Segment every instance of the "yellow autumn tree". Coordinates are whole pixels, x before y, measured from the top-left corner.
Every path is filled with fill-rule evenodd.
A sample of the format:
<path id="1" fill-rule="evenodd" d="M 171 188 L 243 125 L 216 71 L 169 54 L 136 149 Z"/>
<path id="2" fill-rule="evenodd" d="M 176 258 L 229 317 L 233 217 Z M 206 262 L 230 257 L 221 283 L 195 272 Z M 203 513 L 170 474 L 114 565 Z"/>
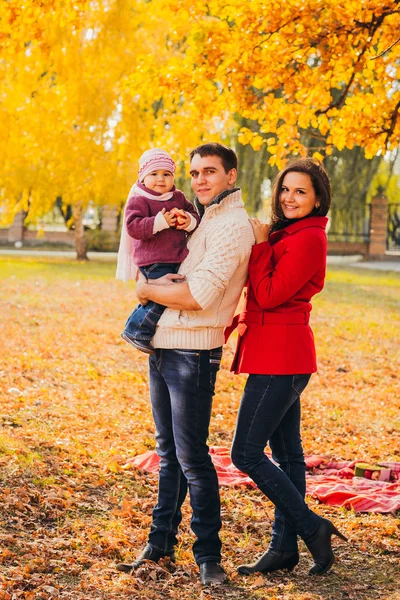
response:
<path id="1" fill-rule="evenodd" d="M 28 220 L 34 221 L 49 210 L 58 196 L 62 197 L 64 205 L 72 205 L 75 224 L 78 257 L 85 257 L 86 253 L 82 222 L 82 216 L 89 203 L 104 204 L 121 203 L 134 176 L 139 149 L 137 144 L 125 155 L 122 169 L 119 155 L 120 147 L 116 132 L 121 117 L 120 84 L 124 77 L 136 69 L 135 35 L 141 15 L 134 2 L 125 0 L 98 3 L 79 0 L 60 2 L 27 0 L 23 4 L 11 1 L 2 5 L 1 59 L 0 68 L 6 92 L 0 100 L 2 138 L 5 142 L 1 149 L 3 169 L 0 175 L 0 186 L 6 219 L 19 210 L 25 210 Z M 145 141 L 146 132 L 134 101 L 130 103 L 132 134 Z"/>
<path id="2" fill-rule="evenodd" d="M 281 166 L 288 154 L 304 154 L 311 151 L 321 158 L 334 147 L 340 149 L 362 146 L 368 159 L 385 150 L 397 147 L 400 136 L 400 92 L 398 72 L 400 68 L 399 19 L 399 0 L 358 0 L 339 3 L 335 0 L 253 0 L 249 4 L 238 0 L 211 0 L 207 2 L 195 0 L 189 4 L 184 0 L 152 0 L 153 10 L 162 10 L 166 5 L 174 16 L 165 38 L 169 48 L 169 58 L 160 63 L 156 55 L 144 57 L 140 71 L 131 76 L 136 88 L 147 89 L 151 73 L 157 73 L 157 88 L 152 98 L 164 101 L 165 112 L 160 120 L 175 124 L 182 118 L 195 125 L 200 115 L 200 124 L 220 122 L 228 127 L 232 118 L 252 120 L 257 127 L 242 127 L 238 140 L 245 144 L 250 143 L 256 151 L 267 144 L 271 163 Z M 307 149 L 302 138 L 305 132 L 314 139 Z"/>

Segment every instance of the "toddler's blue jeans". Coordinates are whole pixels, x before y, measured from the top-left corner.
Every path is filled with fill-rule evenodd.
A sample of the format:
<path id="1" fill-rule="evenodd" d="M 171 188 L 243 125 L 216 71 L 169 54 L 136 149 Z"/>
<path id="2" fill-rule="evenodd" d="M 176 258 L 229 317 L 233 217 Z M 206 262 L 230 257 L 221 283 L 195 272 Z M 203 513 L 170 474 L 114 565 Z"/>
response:
<path id="1" fill-rule="evenodd" d="M 144 306 L 140 304 L 136 307 L 126 322 L 123 333 L 127 336 L 136 339 L 150 341 L 154 335 L 156 326 L 166 307 L 150 301 Z M 180 263 L 156 263 L 147 266 L 139 267 L 141 272 L 149 279 L 157 279 L 169 273 L 177 273 Z"/>

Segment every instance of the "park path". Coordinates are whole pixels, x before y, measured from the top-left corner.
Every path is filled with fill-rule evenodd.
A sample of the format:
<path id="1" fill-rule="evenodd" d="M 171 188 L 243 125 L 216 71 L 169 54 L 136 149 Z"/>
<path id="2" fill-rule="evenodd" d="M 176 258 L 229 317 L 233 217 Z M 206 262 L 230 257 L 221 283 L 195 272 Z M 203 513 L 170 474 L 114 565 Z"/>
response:
<path id="1" fill-rule="evenodd" d="M 387 260 L 371 261 L 363 261 L 361 255 L 339 256 L 328 255 L 327 261 L 328 265 L 340 265 L 346 267 L 352 267 L 377 270 L 382 271 L 387 271 L 400 272 L 400 254 L 387 255 Z M 76 255 L 75 251 L 42 250 L 24 249 L 0 249 L 0 256 L 27 256 L 38 257 L 42 256 L 51 257 L 62 257 L 71 259 L 75 259 Z M 113 252 L 88 252 L 88 259 L 108 262 L 116 262 L 117 258 L 117 253 Z"/>

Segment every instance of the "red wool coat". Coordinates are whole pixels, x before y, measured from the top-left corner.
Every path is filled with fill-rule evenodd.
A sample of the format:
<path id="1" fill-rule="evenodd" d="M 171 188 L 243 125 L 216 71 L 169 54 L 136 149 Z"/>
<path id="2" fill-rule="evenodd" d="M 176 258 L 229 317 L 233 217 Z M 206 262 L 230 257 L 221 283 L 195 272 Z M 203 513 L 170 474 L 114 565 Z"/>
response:
<path id="1" fill-rule="evenodd" d="M 236 352 L 231 369 L 236 373 L 263 374 L 303 374 L 312 373 L 317 370 L 316 357 L 313 333 L 309 325 L 309 316 L 312 308 L 310 299 L 323 288 L 326 269 L 327 240 L 325 231 L 327 218 L 317 216 L 304 219 L 271 234 L 269 241 L 254 245 L 250 257 L 245 310 L 235 320 L 227 335 L 237 324 L 239 334 Z"/>

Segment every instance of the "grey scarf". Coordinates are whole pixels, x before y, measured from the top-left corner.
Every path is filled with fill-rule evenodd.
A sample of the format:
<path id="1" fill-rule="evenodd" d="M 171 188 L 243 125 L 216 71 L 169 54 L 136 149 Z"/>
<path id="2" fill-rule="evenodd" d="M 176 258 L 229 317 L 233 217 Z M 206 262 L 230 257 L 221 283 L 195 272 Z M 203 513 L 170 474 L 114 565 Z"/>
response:
<path id="1" fill-rule="evenodd" d="M 214 198 L 211 201 L 206 207 L 202 205 L 199 201 L 197 197 L 195 197 L 193 202 L 196 209 L 201 218 L 204 215 L 205 209 L 213 205 L 219 204 L 224 198 L 240 189 L 239 186 L 231 189 L 227 189 L 223 191 Z"/>

